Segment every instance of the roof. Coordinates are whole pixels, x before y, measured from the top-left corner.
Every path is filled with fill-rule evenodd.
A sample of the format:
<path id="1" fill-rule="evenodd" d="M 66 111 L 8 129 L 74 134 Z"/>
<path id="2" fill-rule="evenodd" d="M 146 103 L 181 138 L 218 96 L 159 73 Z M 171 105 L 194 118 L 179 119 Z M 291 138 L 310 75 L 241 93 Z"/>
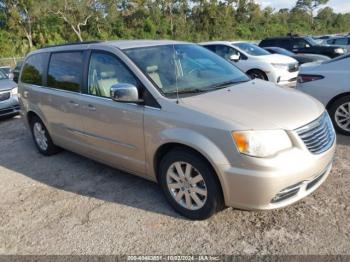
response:
<path id="1" fill-rule="evenodd" d="M 75 50 L 78 48 L 81 50 L 88 49 L 92 47 L 103 46 L 113 46 L 123 50 L 124 49 L 144 47 L 155 46 L 165 45 L 178 44 L 186 44 L 186 42 L 177 41 L 169 40 L 119 40 L 117 41 L 98 41 L 80 42 L 64 44 L 60 45 L 50 46 L 36 50 L 30 53 L 30 54 L 46 52 Z"/>

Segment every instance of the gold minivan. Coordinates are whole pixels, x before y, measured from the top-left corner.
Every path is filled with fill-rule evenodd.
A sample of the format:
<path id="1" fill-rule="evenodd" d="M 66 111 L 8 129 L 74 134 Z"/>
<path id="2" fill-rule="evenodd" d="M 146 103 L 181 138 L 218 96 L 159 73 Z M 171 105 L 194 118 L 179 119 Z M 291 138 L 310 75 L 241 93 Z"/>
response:
<path id="1" fill-rule="evenodd" d="M 233 65 L 210 51 L 198 45 L 184 42 L 135 40 L 130 41 L 92 42 L 49 47 L 32 52 L 26 58 L 19 78 L 19 91 L 22 115 L 31 131 L 38 150 L 45 155 L 51 155 L 64 148 L 114 167 L 159 183 L 168 202 L 181 214 L 192 219 L 206 219 L 225 206 L 230 206 L 243 209 L 269 209 L 278 208 L 294 203 L 317 189 L 326 179 L 331 170 L 336 138 L 332 124 L 323 106 L 316 100 L 298 91 L 280 87 L 262 80 L 252 80 Z"/>

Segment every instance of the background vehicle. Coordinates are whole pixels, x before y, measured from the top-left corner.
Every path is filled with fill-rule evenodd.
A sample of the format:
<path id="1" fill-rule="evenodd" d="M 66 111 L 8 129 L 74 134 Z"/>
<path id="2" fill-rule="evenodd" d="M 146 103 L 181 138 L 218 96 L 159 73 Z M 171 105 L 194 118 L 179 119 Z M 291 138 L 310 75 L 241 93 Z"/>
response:
<path id="1" fill-rule="evenodd" d="M 291 57 L 295 59 L 299 62 L 299 65 L 312 62 L 320 62 L 330 60 L 330 58 L 326 56 L 313 54 L 296 54 L 285 49 L 278 47 L 265 47 L 264 49 L 271 53 L 272 54 L 279 54 Z"/>
<path id="2" fill-rule="evenodd" d="M 2 66 L 1 68 L 0 66 L 0 71 L 2 71 L 9 79 L 13 78 L 12 70 L 11 67 L 7 66 Z"/>
<path id="3" fill-rule="evenodd" d="M 350 71 L 350 55 L 346 55 L 335 59 L 321 63 L 307 64 L 301 67 L 300 73 L 298 79 L 297 89 L 298 89 L 318 99 L 325 105 L 329 112 L 330 116 L 337 131 L 346 135 L 350 135 L 350 85 L 349 81 Z"/>
<path id="4" fill-rule="evenodd" d="M 23 63 L 23 61 L 20 61 L 16 64 L 15 69 L 14 67 L 12 74 L 13 72 L 13 81 L 17 83 L 18 83 L 18 80 L 19 76 Z"/>
<path id="5" fill-rule="evenodd" d="M 200 44 L 218 55 L 233 63 L 244 72 L 249 75 L 252 79 L 256 78 L 270 81 L 282 85 L 291 85 L 295 84 L 296 79 L 298 72 L 298 63 L 295 59 L 282 55 L 272 54 L 254 44 L 245 42 L 236 42 L 219 41 L 215 42 L 200 43 Z"/>
<path id="6" fill-rule="evenodd" d="M 17 84 L 11 80 L 1 71 L 0 72 L 0 117 L 8 116 L 12 116 L 15 115 L 19 113 L 19 108 L 18 97 L 17 95 L 18 91 Z"/>
<path id="7" fill-rule="evenodd" d="M 198 45 L 173 41 L 124 41 L 77 44 L 45 48 L 31 53 L 27 56 L 21 73 L 19 85 L 23 118 L 32 132 L 34 143 L 43 155 L 51 155 L 57 152 L 59 146 L 159 183 L 168 202 L 181 214 L 193 219 L 206 219 L 226 205 L 248 209 L 272 209 L 294 203 L 317 189 L 327 177 L 330 171 L 335 148 L 335 134 L 328 116 L 322 104 L 303 94 L 260 80 L 252 80 L 231 63 Z M 326 138 L 323 144 L 314 139 L 312 130 L 325 126 L 321 131 Z"/>
<path id="8" fill-rule="evenodd" d="M 268 38 L 261 41 L 259 45 L 261 47 L 280 47 L 295 53 L 304 53 L 319 54 L 327 56 L 333 58 L 344 54 L 348 51 L 346 48 L 339 46 L 326 46 L 317 44 L 311 37 L 293 36 L 289 36 L 285 37 L 278 37 Z"/>
<path id="9" fill-rule="evenodd" d="M 343 46 L 347 48 L 349 51 L 350 45 L 350 38 L 349 36 L 345 36 L 343 37 L 337 37 L 331 38 L 325 41 L 325 44 L 330 45 L 334 45 Z"/>

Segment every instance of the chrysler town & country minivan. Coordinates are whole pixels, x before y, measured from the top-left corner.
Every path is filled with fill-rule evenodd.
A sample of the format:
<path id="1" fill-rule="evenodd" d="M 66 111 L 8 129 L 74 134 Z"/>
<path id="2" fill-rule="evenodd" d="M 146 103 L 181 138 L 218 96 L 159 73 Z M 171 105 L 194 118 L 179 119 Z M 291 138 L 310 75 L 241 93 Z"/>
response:
<path id="1" fill-rule="evenodd" d="M 19 89 L 22 115 L 31 131 L 36 146 L 43 155 L 51 155 L 64 148 L 114 167 L 159 183 L 167 200 L 176 211 L 190 219 L 206 219 L 225 206 L 247 209 L 270 209 L 283 207 L 298 201 L 318 188 L 326 179 L 331 169 L 335 148 L 335 133 L 327 112 L 318 101 L 298 91 L 279 87 L 269 82 L 251 79 L 229 62 L 201 46 L 184 42 L 135 40 L 131 41 L 97 42 L 48 47 L 31 53 L 26 57 L 20 76 Z"/>

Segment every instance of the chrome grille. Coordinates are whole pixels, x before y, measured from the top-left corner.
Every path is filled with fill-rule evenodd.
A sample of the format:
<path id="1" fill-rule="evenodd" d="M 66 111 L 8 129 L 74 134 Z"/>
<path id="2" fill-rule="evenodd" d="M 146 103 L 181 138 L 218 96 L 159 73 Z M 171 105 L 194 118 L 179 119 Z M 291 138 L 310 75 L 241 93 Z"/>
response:
<path id="1" fill-rule="evenodd" d="M 0 93 L 0 101 L 4 101 L 10 98 L 10 92 L 2 92 L 4 93 Z"/>
<path id="2" fill-rule="evenodd" d="M 297 133 L 304 143 L 309 150 L 311 152 L 315 154 L 320 154 L 328 150 L 333 144 L 335 140 L 335 132 L 331 121 L 326 111 L 321 117 L 307 125 L 300 128 L 296 130 Z"/>

